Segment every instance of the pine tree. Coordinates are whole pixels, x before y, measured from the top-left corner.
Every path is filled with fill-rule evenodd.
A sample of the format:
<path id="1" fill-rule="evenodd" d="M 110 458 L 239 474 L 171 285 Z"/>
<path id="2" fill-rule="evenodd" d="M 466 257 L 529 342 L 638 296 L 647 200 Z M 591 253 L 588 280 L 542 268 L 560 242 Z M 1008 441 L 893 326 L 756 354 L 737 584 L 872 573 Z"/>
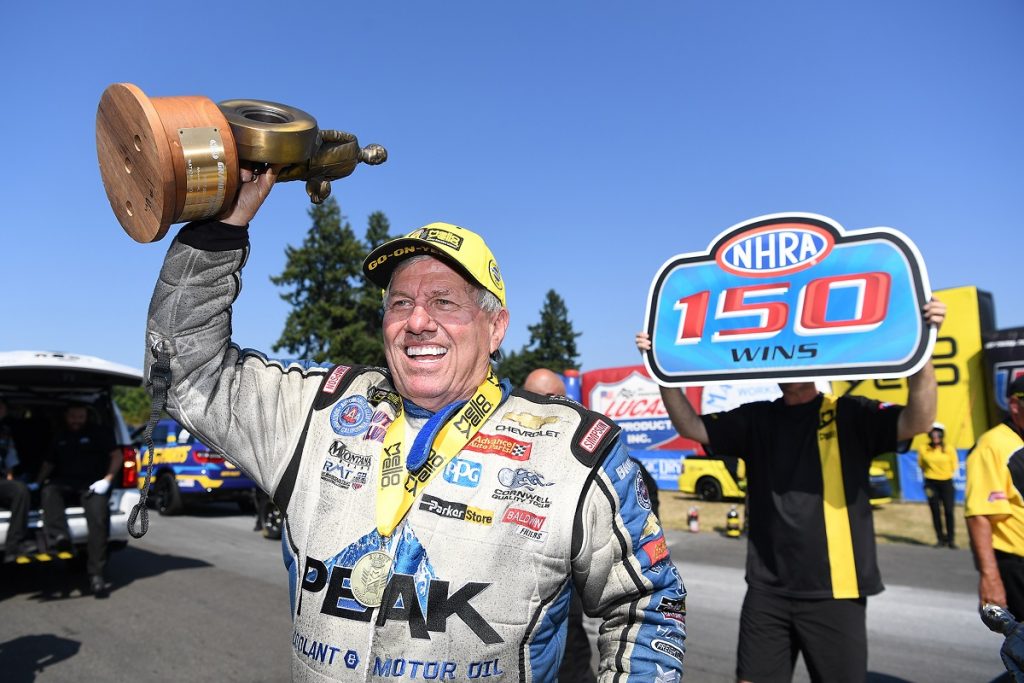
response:
<path id="1" fill-rule="evenodd" d="M 381 335 L 379 290 L 376 296 L 376 303 L 371 305 L 360 266 L 369 249 L 355 234 L 333 197 L 319 205 L 314 205 L 308 211 L 312 224 L 301 247 L 287 246 L 285 271 L 270 278 L 274 284 L 289 289 L 280 296 L 292 306 L 279 340 L 272 346 L 275 351 L 283 350 L 302 358 L 340 363 L 384 364 Z M 381 212 L 372 215 L 368 238 L 385 242 L 388 226 L 387 220 Z"/>
<path id="2" fill-rule="evenodd" d="M 529 326 L 530 338 L 528 345 L 533 355 L 532 359 L 536 367 L 544 367 L 561 374 L 565 369 L 576 368 L 578 355 L 575 340 L 581 335 L 573 330 L 564 300 L 552 289 L 547 292 L 540 314 L 540 320 L 537 324 Z"/>
<path id="3" fill-rule="evenodd" d="M 497 369 L 499 376 L 507 377 L 516 385 L 521 385 L 528 373 L 536 368 L 543 367 L 562 374 L 567 369 L 576 368 L 578 355 L 575 340 L 581 333 L 574 332 L 564 300 L 553 290 L 548 290 L 541 310 L 539 323 L 528 326 L 531 338 L 521 350 L 506 352 Z"/>

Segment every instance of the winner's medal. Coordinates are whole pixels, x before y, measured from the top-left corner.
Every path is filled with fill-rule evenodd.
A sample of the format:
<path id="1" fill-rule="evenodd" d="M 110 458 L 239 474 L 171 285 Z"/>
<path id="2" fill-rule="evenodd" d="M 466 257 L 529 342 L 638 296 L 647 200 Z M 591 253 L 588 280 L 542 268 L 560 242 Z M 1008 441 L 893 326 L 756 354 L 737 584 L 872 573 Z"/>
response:
<path id="1" fill-rule="evenodd" d="M 387 552 L 377 550 L 364 555 L 357 561 L 352 569 L 350 579 L 351 590 L 356 600 L 364 606 L 373 608 L 381 605 L 392 565 L 392 559 Z"/>

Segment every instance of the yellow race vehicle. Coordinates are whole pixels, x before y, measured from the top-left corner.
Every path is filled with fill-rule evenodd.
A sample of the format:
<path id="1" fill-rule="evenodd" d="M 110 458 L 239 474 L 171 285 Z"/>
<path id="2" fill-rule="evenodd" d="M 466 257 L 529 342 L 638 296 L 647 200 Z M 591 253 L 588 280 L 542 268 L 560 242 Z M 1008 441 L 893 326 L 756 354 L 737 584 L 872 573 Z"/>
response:
<path id="1" fill-rule="evenodd" d="M 694 494 L 701 500 L 712 501 L 733 498 L 744 498 L 746 494 L 745 466 L 742 459 L 728 456 L 703 456 L 693 455 L 683 459 L 678 484 L 679 492 Z M 888 466 L 884 463 L 873 463 L 869 472 L 869 480 L 871 488 L 871 505 L 876 506 L 892 502 L 892 486 L 887 472 Z"/>

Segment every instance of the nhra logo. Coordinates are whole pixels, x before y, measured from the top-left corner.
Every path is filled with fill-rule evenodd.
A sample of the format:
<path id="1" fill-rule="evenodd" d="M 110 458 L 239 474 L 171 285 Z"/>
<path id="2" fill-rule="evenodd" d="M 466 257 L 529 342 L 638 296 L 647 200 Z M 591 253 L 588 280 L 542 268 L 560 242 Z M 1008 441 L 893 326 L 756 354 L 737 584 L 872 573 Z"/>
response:
<path id="1" fill-rule="evenodd" d="M 534 491 L 537 486 L 541 486 L 545 487 L 555 485 L 552 483 L 545 482 L 543 476 L 525 468 L 518 468 L 514 470 L 507 468 L 502 468 L 498 474 L 498 480 L 505 487 L 509 489 L 515 489 L 524 488 L 529 491 Z"/>
<path id="2" fill-rule="evenodd" d="M 479 433 L 467 445 L 464 449 L 476 452 L 499 455 L 519 461 L 524 461 L 530 458 L 532 444 L 504 436 Z"/>
<path id="3" fill-rule="evenodd" d="M 472 488 L 477 487 L 480 482 L 482 471 L 482 466 L 478 463 L 462 458 L 456 457 L 448 463 L 443 472 L 444 479 L 450 483 L 460 486 Z"/>
<path id="4" fill-rule="evenodd" d="M 726 242 L 718 251 L 715 257 L 717 263 L 724 270 L 735 275 L 760 277 L 775 276 L 798 272 L 817 264 L 827 256 L 834 245 L 834 236 L 825 229 L 807 223 L 778 223 L 740 234 Z"/>

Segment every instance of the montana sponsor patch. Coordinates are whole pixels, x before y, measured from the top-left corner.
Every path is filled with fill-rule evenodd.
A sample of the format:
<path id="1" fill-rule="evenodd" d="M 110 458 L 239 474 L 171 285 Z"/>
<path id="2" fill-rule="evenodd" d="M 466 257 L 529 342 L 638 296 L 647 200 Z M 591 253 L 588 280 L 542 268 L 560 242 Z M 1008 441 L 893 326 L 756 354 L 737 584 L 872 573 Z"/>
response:
<path id="1" fill-rule="evenodd" d="M 456 519 L 482 525 L 491 525 L 493 521 L 494 511 L 481 509 L 464 504 L 445 500 L 424 493 L 418 509 L 446 518 Z"/>
<path id="2" fill-rule="evenodd" d="M 611 431 L 611 425 L 607 422 L 598 418 L 590 427 L 581 439 L 579 445 L 582 449 L 591 454 L 595 453 L 606 435 Z"/>
<path id="3" fill-rule="evenodd" d="M 354 453 L 348 449 L 339 441 L 334 441 L 330 447 L 327 455 L 322 466 L 321 479 L 342 489 L 360 490 L 367 482 L 371 461 L 370 456 Z"/>
<path id="4" fill-rule="evenodd" d="M 351 366 L 341 365 L 337 365 L 332 370 L 323 386 L 322 393 L 326 394 L 330 394 L 334 392 L 340 384 L 345 375 L 351 370 Z"/>
<path id="5" fill-rule="evenodd" d="M 1007 494 L 1003 491 L 992 491 L 987 498 L 988 502 L 993 502 L 1001 500 L 1007 500 Z"/>
<path id="6" fill-rule="evenodd" d="M 532 444 L 506 436 L 477 433 L 464 449 L 476 452 L 498 455 L 520 461 L 529 460 L 532 449 Z"/>
<path id="7" fill-rule="evenodd" d="M 534 514 L 528 511 L 517 508 L 508 508 L 502 518 L 502 522 L 513 523 L 530 529 L 534 531 L 540 531 L 546 521 L 546 517 Z"/>
<path id="8" fill-rule="evenodd" d="M 654 565 L 668 557 L 668 550 L 665 538 L 662 536 L 641 546 L 642 551 L 648 556 L 650 565 Z"/>
<path id="9" fill-rule="evenodd" d="M 351 436 L 362 433 L 370 423 L 372 412 L 367 400 L 361 396 L 351 396 L 337 403 L 332 410 L 330 419 L 333 430 L 338 434 L 344 436 Z"/>

